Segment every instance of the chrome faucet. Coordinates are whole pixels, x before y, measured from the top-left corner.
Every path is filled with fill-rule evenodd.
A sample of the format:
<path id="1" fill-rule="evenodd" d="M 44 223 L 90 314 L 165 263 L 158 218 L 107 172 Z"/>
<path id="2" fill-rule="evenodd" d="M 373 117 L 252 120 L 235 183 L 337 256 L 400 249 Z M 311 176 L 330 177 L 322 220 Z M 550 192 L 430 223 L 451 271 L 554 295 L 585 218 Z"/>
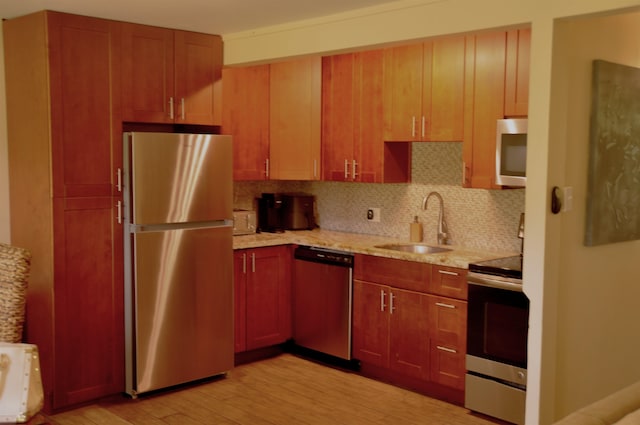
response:
<path id="1" fill-rule="evenodd" d="M 442 196 L 437 192 L 434 191 L 429 193 L 423 200 L 422 209 L 426 211 L 428 201 L 431 196 L 435 196 L 439 201 L 439 213 L 438 218 L 437 237 L 437 241 L 438 245 L 447 244 L 448 240 L 448 232 L 446 223 L 444 219 L 444 205 Z"/>

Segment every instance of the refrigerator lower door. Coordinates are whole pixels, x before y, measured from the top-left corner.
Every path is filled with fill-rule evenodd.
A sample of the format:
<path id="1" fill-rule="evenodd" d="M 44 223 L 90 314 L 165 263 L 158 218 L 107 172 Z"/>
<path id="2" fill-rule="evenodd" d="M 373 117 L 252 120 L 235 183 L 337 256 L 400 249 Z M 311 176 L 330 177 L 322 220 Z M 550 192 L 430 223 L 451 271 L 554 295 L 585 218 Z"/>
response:
<path id="1" fill-rule="evenodd" d="M 215 228 L 195 228 L 134 233 L 133 238 L 134 279 L 133 314 L 134 359 L 130 367 L 132 388 L 128 388 L 128 392 L 133 395 L 221 374 L 231 369 L 234 363 L 233 333 L 232 226 L 223 226 Z"/>

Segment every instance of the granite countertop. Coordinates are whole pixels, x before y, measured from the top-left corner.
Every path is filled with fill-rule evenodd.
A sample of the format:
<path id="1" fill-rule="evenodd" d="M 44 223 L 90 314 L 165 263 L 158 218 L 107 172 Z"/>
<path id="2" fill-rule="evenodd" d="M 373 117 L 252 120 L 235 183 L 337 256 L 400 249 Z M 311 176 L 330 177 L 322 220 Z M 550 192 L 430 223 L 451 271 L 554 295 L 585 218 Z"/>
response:
<path id="1" fill-rule="evenodd" d="M 244 249 L 289 244 L 295 244 L 322 247 L 362 254 L 449 266 L 467 269 L 469 263 L 516 255 L 520 253 L 505 251 L 490 251 L 474 249 L 460 246 L 445 246 L 452 251 L 432 254 L 416 254 L 374 247 L 377 245 L 399 243 L 409 243 L 406 239 L 402 239 L 371 235 L 360 234 L 314 229 L 316 230 L 286 231 L 282 233 L 261 233 L 233 236 L 233 249 Z"/>

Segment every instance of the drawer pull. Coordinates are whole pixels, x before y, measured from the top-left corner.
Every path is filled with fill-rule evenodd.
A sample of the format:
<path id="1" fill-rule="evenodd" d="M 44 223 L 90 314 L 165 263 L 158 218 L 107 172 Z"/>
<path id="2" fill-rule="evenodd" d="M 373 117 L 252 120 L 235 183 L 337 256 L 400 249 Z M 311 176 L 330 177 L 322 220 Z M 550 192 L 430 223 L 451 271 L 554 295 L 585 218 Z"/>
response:
<path id="1" fill-rule="evenodd" d="M 456 307 L 456 306 L 449 304 L 438 302 L 436 302 L 435 305 L 439 307 L 442 307 L 451 309 L 455 309 Z"/>
<path id="2" fill-rule="evenodd" d="M 439 273 L 447 275 L 455 276 L 459 276 L 459 274 L 458 273 L 445 270 L 438 270 Z"/>
<path id="3" fill-rule="evenodd" d="M 457 354 L 458 352 L 457 350 L 441 346 L 436 346 L 437 349 L 441 351 L 443 351 L 454 354 Z"/>

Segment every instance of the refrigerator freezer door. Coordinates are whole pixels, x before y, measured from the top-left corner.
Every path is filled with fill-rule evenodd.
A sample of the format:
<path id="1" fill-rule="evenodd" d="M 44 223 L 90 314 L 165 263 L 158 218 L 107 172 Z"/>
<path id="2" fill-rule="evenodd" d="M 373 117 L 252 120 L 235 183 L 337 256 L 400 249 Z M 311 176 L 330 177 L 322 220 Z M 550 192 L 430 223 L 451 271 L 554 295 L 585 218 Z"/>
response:
<path id="1" fill-rule="evenodd" d="M 232 226 L 213 228 L 180 229 L 158 232 L 134 233 L 135 283 L 135 354 L 135 387 L 126 389 L 131 393 L 141 393 L 220 374 L 232 369 L 234 364 L 233 295 L 232 270 Z"/>
<path id="2" fill-rule="evenodd" d="M 199 134 L 151 133 L 133 132 L 125 134 L 125 143 L 130 145 L 128 152 L 129 156 L 130 168 L 125 170 L 126 178 L 130 179 L 132 201 L 131 223 L 137 225 L 149 225 L 169 223 L 203 222 L 217 220 L 232 219 L 232 151 L 231 136 Z"/>

